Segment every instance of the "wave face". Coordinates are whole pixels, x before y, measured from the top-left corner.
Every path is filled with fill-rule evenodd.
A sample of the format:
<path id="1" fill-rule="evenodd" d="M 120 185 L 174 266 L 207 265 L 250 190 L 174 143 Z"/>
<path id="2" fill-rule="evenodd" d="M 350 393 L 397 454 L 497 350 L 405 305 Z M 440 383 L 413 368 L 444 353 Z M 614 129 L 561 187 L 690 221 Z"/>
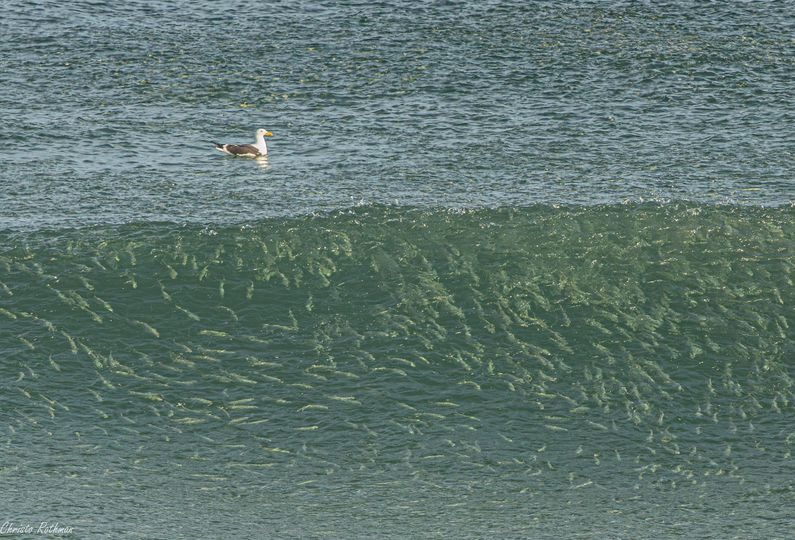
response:
<path id="1" fill-rule="evenodd" d="M 689 522 L 688 534 L 730 532 L 717 516 L 740 504 L 766 514 L 772 531 L 783 524 L 793 501 L 793 429 L 795 221 L 792 208 L 745 208 L 674 204 L 449 211 L 370 206 L 320 216 L 266 220 L 228 228 L 141 224 L 50 232 L 0 233 L 0 336 L 6 471 L 48 485 L 44 498 L 76 494 L 90 502 L 115 483 L 161 502 L 194 493 L 188 498 L 244 518 L 270 511 L 283 534 L 353 534 L 377 515 L 385 527 L 421 526 L 438 535 L 481 523 L 468 533 L 561 532 L 561 515 L 584 516 L 581 501 L 604 512 L 587 518 L 625 534 L 641 524 L 648 533 L 672 534 L 678 519 Z M 488 517 L 530 506 L 540 512 L 521 522 L 492 523 Z M 732 525 L 734 533 L 759 524 L 739 517 Z M 301 522 L 301 514 L 309 509 L 328 520 Z M 668 515 L 658 512 L 659 501 L 676 503 Z M 361 514 L 359 523 L 344 512 L 353 504 Z M 68 519 L 80 525 L 79 506 Z"/>

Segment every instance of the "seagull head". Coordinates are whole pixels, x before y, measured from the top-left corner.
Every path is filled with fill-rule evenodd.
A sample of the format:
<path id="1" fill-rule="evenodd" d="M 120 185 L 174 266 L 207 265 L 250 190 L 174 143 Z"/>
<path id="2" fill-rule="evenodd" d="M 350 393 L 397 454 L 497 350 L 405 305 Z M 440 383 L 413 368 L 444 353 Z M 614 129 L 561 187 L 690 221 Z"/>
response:
<path id="1" fill-rule="evenodd" d="M 258 129 L 256 133 L 258 137 L 259 136 L 264 136 L 271 137 L 273 136 L 272 132 L 269 131 L 264 129 Z"/>

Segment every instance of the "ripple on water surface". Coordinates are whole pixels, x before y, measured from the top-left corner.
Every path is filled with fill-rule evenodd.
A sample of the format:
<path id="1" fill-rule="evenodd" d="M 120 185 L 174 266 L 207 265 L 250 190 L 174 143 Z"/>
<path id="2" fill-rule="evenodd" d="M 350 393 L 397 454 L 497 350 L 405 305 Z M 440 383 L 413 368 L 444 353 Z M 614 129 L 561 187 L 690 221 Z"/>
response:
<path id="1" fill-rule="evenodd" d="M 2 22 L 0 68 L 10 84 L 0 85 L 0 127 L 13 146 L 5 146 L 0 181 L 5 203 L 0 226 L 20 229 L 155 220 L 225 223 L 338 209 L 359 201 L 427 207 L 490 207 L 544 203 L 595 204 L 668 199 L 775 206 L 791 204 L 793 47 L 787 4 L 706 5 L 686 3 L 643 5 L 488 3 L 442 6 L 338 4 L 329 9 L 297 2 L 245 14 L 203 2 L 106 4 L 94 1 L 90 7 L 72 4 L 19 4 L 8 9 Z M 247 141 L 258 126 L 273 130 L 271 166 L 264 170 L 251 163 L 225 159 L 212 150 L 208 140 Z"/>

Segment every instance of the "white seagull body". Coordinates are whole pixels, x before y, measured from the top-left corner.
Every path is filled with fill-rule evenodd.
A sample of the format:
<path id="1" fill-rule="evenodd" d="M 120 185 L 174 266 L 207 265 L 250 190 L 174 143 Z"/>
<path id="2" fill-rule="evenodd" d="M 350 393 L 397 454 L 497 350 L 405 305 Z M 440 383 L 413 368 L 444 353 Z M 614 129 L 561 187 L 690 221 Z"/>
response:
<path id="1" fill-rule="evenodd" d="M 258 129 L 256 132 L 256 142 L 253 144 L 221 144 L 214 141 L 215 149 L 233 156 L 258 158 L 268 156 L 268 149 L 264 137 L 271 137 L 272 133 L 264 129 Z"/>

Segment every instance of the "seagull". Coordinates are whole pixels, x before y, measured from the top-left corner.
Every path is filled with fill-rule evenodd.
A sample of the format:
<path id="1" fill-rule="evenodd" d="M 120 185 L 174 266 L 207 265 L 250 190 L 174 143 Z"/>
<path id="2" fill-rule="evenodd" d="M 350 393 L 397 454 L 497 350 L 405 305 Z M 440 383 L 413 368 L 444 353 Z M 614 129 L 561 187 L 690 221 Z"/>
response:
<path id="1" fill-rule="evenodd" d="M 214 141 L 215 149 L 234 156 L 258 158 L 267 156 L 268 150 L 264 137 L 270 137 L 274 134 L 264 129 L 258 129 L 256 132 L 256 143 L 252 144 L 221 144 Z"/>

